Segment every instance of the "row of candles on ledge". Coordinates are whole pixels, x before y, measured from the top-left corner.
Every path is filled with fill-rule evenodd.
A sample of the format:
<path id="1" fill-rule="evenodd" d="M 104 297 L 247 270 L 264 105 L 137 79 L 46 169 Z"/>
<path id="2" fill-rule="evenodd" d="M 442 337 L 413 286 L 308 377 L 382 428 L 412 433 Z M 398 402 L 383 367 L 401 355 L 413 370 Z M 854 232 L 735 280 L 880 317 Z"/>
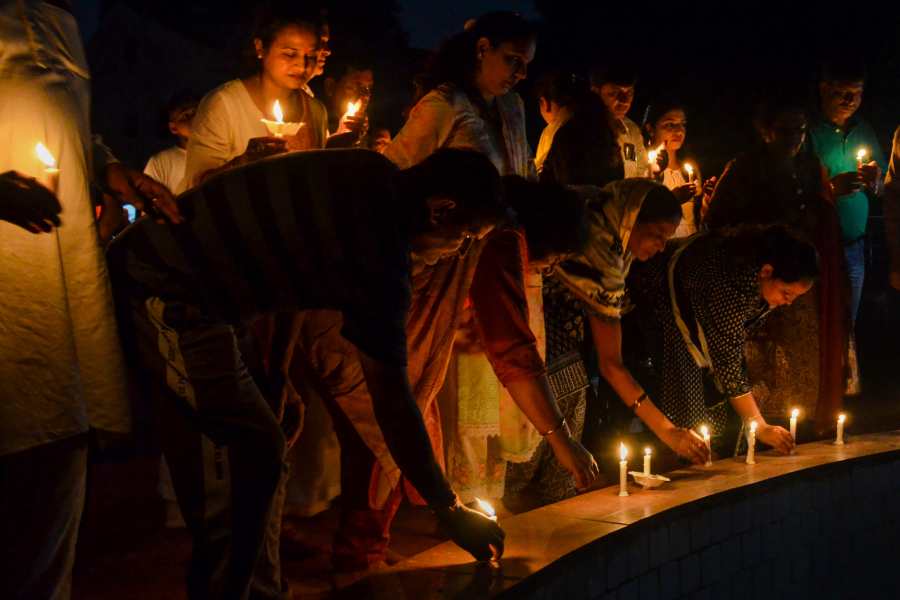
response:
<path id="1" fill-rule="evenodd" d="M 623 443 L 619 444 L 619 496 L 628 496 L 627 485 L 628 447 Z M 748 449 L 745 463 L 751 465 L 756 464 L 755 457 L 756 433 L 758 426 L 757 422 L 752 419 L 748 423 Z M 847 417 L 843 413 L 838 415 L 837 420 L 836 435 L 834 445 L 844 445 L 844 425 Z M 709 458 L 704 466 L 711 466 L 711 435 L 708 427 L 704 425 L 699 428 L 701 437 L 706 445 Z M 644 449 L 643 475 L 651 477 L 651 462 L 652 450 L 649 446 Z M 800 411 L 795 408 L 791 411 L 789 423 L 790 433 L 793 439 L 796 440 L 797 423 Z"/>
<path id="2" fill-rule="evenodd" d="M 627 485 L 628 463 L 628 447 L 623 443 L 619 444 L 619 497 L 629 496 Z M 755 456 L 756 433 L 758 425 L 755 420 L 750 420 L 748 424 L 748 450 L 746 458 L 746 464 L 756 464 Z M 496 512 L 491 504 L 479 498 L 475 498 L 476 504 L 481 512 L 493 520 L 497 520 Z M 838 414 L 835 445 L 844 445 L 844 426 L 846 419 L 846 414 Z M 643 459 L 643 477 L 653 477 L 651 466 L 652 452 L 651 447 L 645 447 Z M 800 412 L 799 409 L 793 408 L 790 414 L 789 426 L 791 436 L 796 440 L 797 425 Z M 708 426 L 704 425 L 699 428 L 701 436 L 706 445 L 709 457 L 711 455 L 711 435 Z M 712 465 L 711 458 L 707 458 L 706 466 Z"/>

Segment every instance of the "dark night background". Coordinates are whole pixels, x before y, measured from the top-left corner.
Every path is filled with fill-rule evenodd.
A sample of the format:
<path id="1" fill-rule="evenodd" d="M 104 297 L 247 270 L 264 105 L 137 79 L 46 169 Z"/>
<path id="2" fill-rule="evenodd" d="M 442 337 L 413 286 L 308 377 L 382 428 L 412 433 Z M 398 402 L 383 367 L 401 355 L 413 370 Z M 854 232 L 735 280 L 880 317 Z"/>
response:
<path id="1" fill-rule="evenodd" d="M 843 15 L 815 4 L 769 3 L 754 4 L 646 2 L 588 4 L 575 0 L 507 0 L 500 1 L 326 0 L 332 29 L 332 51 L 326 74 L 338 74 L 347 62 L 369 62 L 376 70 L 376 94 L 372 118 L 396 131 L 402 124 L 400 112 L 409 100 L 411 76 L 420 69 L 425 56 L 445 36 L 460 29 L 465 19 L 493 9 L 514 9 L 541 22 L 541 33 L 530 79 L 553 67 L 580 69 L 605 60 L 628 60 L 640 73 L 637 97 L 630 117 L 638 122 L 647 103 L 662 94 L 682 99 L 689 108 L 688 152 L 698 158 L 705 175 L 717 174 L 725 163 L 755 138 L 749 120 L 759 96 L 789 87 L 808 94 L 813 104 L 816 66 L 824 56 L 854 54 L 865 58 L 870 76 L 862 113 L 870 119 L 887 147 L 893 129 L 900 121 L 900 16 L 870 6 L 845 4 Z M 101 0 L 76 4 L 85 35 L 94 78 L 94 127 L 123 159 L 141 166 L 150 154 L 169 143 L 160 132 L 160 113 L 167 97 L 188 88 L 200 94 L 237 75 L 241 49 L 249 37 L 254 1 Z M 535 146 L 542 126 L 526 80 L 519 88 L 529 110 L 529 136 Z"/>

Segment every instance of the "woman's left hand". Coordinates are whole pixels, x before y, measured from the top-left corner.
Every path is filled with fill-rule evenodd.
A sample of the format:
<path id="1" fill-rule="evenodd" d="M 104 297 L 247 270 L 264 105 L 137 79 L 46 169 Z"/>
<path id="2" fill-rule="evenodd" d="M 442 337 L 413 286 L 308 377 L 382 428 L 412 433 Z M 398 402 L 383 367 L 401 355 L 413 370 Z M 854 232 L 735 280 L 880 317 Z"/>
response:
<path id="1" fill-rule="evenodd" d="M 763 425 L 757 432 L 757 438 L 762 442 L 772 447 L 777 451 L 783 454 L 789 454 L 795 445 L 795 441 L 789 432 L 782 427 L 769 425 Z"/>

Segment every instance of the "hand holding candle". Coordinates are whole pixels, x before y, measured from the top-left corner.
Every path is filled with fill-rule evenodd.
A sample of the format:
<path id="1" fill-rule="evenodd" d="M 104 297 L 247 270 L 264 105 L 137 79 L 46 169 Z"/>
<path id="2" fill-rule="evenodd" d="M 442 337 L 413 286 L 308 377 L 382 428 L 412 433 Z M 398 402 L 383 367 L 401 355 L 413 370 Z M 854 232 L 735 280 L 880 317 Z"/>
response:
<path id="1" fill-rule="evenodd" d="M 746 464 L 756 464 L 755 457 L 756 434 L 757 430 L 757 422 L 754 420 L 750 420 L 748 430 L 748 450 L 746 460 Z"/>
<path id="2" fill-rule="evenodd" d="M 838 445 L 844 445 L 844 424 L 846 420 L 846 415 L 842 413 L 843 414 L 839 414 L 837 421 L 837 426 L 835 444 Z"/>
<path id="3" fill-rule="evenodd" d="M 50 152 L 40 141 L 35 145 L 35 151 L 38 158 L 45 166 L 44 172 L 45 174 L 46 187 L 55 194 L 57 193 L 58 185 L 59 171 L 55 157 Z"/>
<path id="4" fill-rule="evenodd" d="M 619 491 L 618 495 L 621 497 L 629 496 L 627 489 L 627 461 L 628 451 L 624 443 L 620 443 L 619 452 L 620 459 L 619 466 Z"/>

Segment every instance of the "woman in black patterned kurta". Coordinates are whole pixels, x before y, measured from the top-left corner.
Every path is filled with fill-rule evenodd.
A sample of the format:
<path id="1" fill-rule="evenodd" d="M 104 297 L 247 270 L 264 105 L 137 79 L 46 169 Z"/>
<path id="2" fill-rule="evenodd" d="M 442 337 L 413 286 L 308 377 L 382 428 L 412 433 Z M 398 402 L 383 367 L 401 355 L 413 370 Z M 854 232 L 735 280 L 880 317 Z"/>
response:
<path id="1" fill-rule="evenodd" d="M 694 428 L 707 423 L 721 444 L 721 434 L 739 424 L 738 416 L 744 420 L 755 419 L 758 424 L 757 439 L 784 451 L 789 451 L 794 442 L 783 428 L 768 425 L 760 413 L 752 394 L 744 362 L 743 349 L 748 333 L 763 322 L 766 315 L 777 307 L 788 305 L 809 289 L 818 273 L 817 255 L 813 247 L 781 227 L 737 230 L 720 234 L 703 234 L 670 244 L 665 253 L 650 262 L 639 280 L 634 282 L 638 299 L 656 331 L 651 348 L 661 373 L 659 408 L 676 426 Z M 678 325 L 673 306 L 668 274 L 674 263 L 674 298 L 695 348 L 701 349 L 699 330 L 703 331 L 708 347 L 707 359 L 712 364 L 709 375 L 698 365 Z M 709 376 L 713 385 L 704 385 L 704 376 Z"/>

